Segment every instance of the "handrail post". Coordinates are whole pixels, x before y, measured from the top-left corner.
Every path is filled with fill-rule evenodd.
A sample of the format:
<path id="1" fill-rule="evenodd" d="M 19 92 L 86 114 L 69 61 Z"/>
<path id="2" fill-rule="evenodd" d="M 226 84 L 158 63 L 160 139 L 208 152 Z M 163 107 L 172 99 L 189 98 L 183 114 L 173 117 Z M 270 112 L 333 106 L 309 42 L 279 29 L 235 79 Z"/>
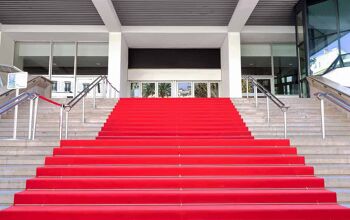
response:
<path id="1" fill-rule="evenodd" d="M 17 139 L 17 132 L 18 116 L 18 105 L 15 106 L 14 115 L 14 120 L 13 135 L 13 139 Z M 19 89 L 16 89 L 16 93 L 15 96 L 18 97 L 19 95 Z M 18 101 L 17 99 L 16 103 Z"/>
<path id="2" fill-rule="evenodd" d="M 106 98 L 107 98 L 107 80 L 106 79 L 102 80 L 104 81 L 103 84 L 103 97 Z"/>
<path id="3" fill-rule="evenodd" d="M 248 100 L 249 96 L 249 81 L 247 77 L 246 79 L 246 97 Z"/>
<path id="4" fill-rule="evenodd" d="M 28 140 L 31 140 L 32 132 L 32 127 L 33 111 L 33 99 L 30 99 L 29 112 L 29 118 L 28 125 L 29 123 L 28 127 L 29 125 L 28 130 Z"/>
<path id="5" fill-rule="evenodd" d="M 256 108 L 258 108 L 258 100 L 257 89 L 257 85 L 254 85 L 254 90 L 255 104 Z"/>
<path id="6" fill-rule="evenodd" d="M 35 99 L 34 109 L 34 113 L 33 126 L 32 140 L 35 140 L 36 131 L 37 121 L 38 105 L 39 98 L 37 96 Z"/>
<path id="7" fill-rule="evenodd" d="M 96 93 L 97 87 L 95 86 L 93 90 L 93 109 L 96 109 Z"/>
<path id="8" fill-rule="evenodd" d="M 269 98 L 267 95 L 266 99 L 266 103 L 267 115 L 267 122 L 269 126 L 270 123 L 270 111 L 269 102 Z"/>
<path id="9" fill-rule="evenodd" d="M 60 115 L 59 130 L 59 139 L 62 140 L 62 134 L 63 120 L 63 108 L 64 110 L 63 104 L 60 109 Z"/>
<path id="10" fill-rule="evenodd" d="M 322 138 L 325 139 L 325 119 L 324 104 L 324 99 L 322 98 L 320 99 L 321 107 L 321 118 L 322 134 Z"/>
<path id="11" fill-rule="evenodd" d="M 287 111 L 285 110 L 283 111 L 284 119 L 284 137 L 286 140 L 287 136 Z"/>
<path id="12" fill-rule="evenodd" d="M 70 112 L 66 111 L 65 120 L 66 125 L 65 126 L 65 139 L 68 139 L 68 127 L 69 113 Z"/>
<path id="13" fill-rule="evenodd" d="M 82 100 L 82 123 L 85 123 L 85 95 Z"/>

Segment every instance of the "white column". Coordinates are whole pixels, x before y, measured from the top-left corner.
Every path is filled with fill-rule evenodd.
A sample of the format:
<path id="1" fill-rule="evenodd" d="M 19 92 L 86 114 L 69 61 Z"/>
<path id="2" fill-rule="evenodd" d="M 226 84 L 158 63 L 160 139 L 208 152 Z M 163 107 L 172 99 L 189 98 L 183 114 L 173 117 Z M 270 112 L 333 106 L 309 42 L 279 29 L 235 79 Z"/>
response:
<path id="1" fill-rule="evenodd" d="M 2 64 L 13 65 L 14 55 L 14 40 L 9 37 L 6 33 L 0 31 L 0 64 Z M 1 27 L 1 23 L 0 25 Z"/>
<path id="2" fill-rule="evenodd" d="M 222 97 L 238 98 L 242 98 L 241 74 L 241 53 L 240 32 L 229 32 L 227 35 L 225 40 L 222 45 L 221 49 L 222 83 L 221 82 L 222 90 L 221 88 L 222 93 Z"/>
<path id="3" fill-rule="evenodd" d="M 115 88 L 116 88 L 121 92 L 116 96 L 121 97 L 127 97 L 127 82 L 128 60 L 128 47 L 120 32 L 110 32 L 109 35 L 109 56 L 108 63 L 109 61 L 108 74 L 108 78 Z"/>

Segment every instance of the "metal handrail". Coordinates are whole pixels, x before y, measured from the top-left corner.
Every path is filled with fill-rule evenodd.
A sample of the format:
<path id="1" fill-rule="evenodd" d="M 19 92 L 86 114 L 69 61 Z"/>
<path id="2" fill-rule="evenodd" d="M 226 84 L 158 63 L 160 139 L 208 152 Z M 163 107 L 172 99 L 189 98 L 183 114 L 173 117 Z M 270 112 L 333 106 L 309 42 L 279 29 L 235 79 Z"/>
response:
<path id="1" fill-rule="evenodd" d="M 102 75 L 98 77 L 91 83 L 82 91 L 75 97 L 73 99 L 63 106 L 63 108 L 65 111 L 65 139 L 68 139 L 68 129 L 69 117 L 69 113 L 74 106 L 81 101 L 82 101 L 82 107 L 83 105 L 82 114 L 82 122 L 85 123 L 85 98 L 88 93 L 92 90 L 93 90 L 93 108 L 96 108 L 96 89 L 102 80 L 103 81 L 105 85 L 104 90 L 104 97 L 108 96 L 107 95 L 108 89 L 109 87 L 109 96 L 111 99 L 111 89 L 115 90 L 115 94 L 116 97 L 116 93 L 120 93 L 121 92 L 112 85 L 112 84 L 105 75 Z M 60 119 L 60 130 L 63 130 L 61 126 L 63 126 L 63 112 L 61 112 Z M 60 134 L 60 139 L 61 137 L 61 132 Z"/>
<path id="2" fill-rule="evenodd" d="M 63 105 L 53 101 L 34 92 L 25 92 L 7 101 L 1 105 L 0 106 L 0 115 L 5 113 L 14 108 L 15 108 L 14 120 L 13 139 L 17 139 L 17 132 L 18 110 L 18 106 L 23 103 L 29 100 L 30 101 L 29 114 L 29 120 L 28 139 L 34 140 L 35 138 L 36 128 L 37 116 L 38 106 L 38 102 L 39 98 L 57 106 L 60 106 L 62 113 L 63 107 Z M 34 120 L 33 117 L 33 106 L 34 104 Z M 34 103 L 35 100 L 35 104 L 32 103 Z M 60 133 L 62 133 L 61 130 Z"/>
<path id="3" fill-rule="evenodd" d="M 350 112 L 350 103 L 349 103 L 346 101 L 339 98 L 338 98 L 332 94 L 326 92 L 324 93 L 320 92 L 313 94 L 320 100 L 321 106 L 321 119 L 322 133 L 322 137 L 324 140 L 326 136 L 325 127 L 325 116 L 324 103 L 324 99 L 326 99 L 332 103 L 340 107 L 349 112 Z"/>
<path id="4" fill-rule="evenodd" d="M 264 87 L 254 78 L 250 76 L 242 76 L 242 78 L 246 80 L 246 98 L 249 98 L 249 81 L 251 81 L 254 89 L 254 93 L 256 109 L 258 106 L 258 88 L 266 97 L 266 102 L 267 116 L 267 120 L 268 126 L 270 123 L 270 110 L 269 103 L 270 99 L 283 113 L 284 119 L 284 137 L 287 138 L 287 112 L 290 106 L 286 106 L 283 102 L 270 92 Z"/>

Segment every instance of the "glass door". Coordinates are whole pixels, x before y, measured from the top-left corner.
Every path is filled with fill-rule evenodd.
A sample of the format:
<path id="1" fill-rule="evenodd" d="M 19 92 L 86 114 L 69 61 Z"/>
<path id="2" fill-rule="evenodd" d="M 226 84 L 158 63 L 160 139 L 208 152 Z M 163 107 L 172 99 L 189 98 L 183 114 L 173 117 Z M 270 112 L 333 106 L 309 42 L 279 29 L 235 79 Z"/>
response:
<path id="1" fill-rule="evenodd" d="M 157 83 L 152 82 L 148 82 L 146 83 L 142 83 L 142 97 L 145 98 L 152 98 L 156 97 L 156 88 L 155 84 Z"/>
<path id="2" fill-rule="evenodd" d="M 177 85 L 177 96 L 180 97 L 187 98 L 185 97 L 189 98 L 187 97 L 192 97 L 192 87 L 193 89 L 192 84 L 191 82 L 178 82 Z"/>
<path id="3" fill-rule="evenodd" d="M 198 82 L 194 83 L 194 97 L 197 98 L 207 98 L 208 96 L 208 84 L 206 83 L 200 82 L 196 83 Z"/>

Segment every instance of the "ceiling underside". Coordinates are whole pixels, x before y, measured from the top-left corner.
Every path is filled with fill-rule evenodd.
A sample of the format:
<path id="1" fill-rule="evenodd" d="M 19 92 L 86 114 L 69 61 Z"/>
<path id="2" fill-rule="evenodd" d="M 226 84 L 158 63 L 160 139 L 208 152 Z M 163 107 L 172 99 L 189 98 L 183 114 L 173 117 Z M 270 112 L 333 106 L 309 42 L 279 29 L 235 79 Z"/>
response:
<path id="1" fill-rule="evenodd" d="M 227 26 L 230 20 L 238 2 L 238 0 L 112 0 L 117 13 L 122 25 L 129 26 Z"/>
<path id="2" fill-rule="evenodd" d="M 239 0 L 111 0 L 117 13 L 122 25 L 127 26 L 226 26 L 228 25 Z M 0 23 L 5 24 L 46 25 L 103 25 L 103 22 L 95 7 L 91 0 L 0 0 Z M 246 25 L 295 25 L 293 9 L 298 0 L 260 0 L 248 21 Z"/>
<path id="3" fill-rule="evenodd" d="M 294 7 L 299 0 L 260 0 L 249 19 L 246 25 L 282 25 L 280 26 L 289 25 L 295 25 L 294 11 Z"/>
<path id="4" fill-rule="evenodd" d="M 0 0 L 0 23 L 5 24 L 51 25 L 103 25 L 103 21 L 98 13 L 91 0 Z"/>

